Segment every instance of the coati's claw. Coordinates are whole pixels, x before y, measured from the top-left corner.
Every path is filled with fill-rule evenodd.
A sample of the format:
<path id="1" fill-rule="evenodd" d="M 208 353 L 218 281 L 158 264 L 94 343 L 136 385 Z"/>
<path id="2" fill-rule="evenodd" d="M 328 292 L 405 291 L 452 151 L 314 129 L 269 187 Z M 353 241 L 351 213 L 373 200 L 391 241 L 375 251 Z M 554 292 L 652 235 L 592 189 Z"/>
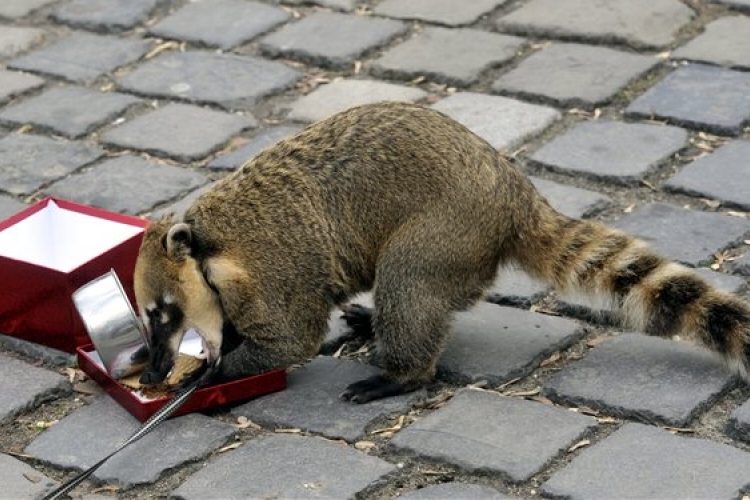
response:
<path id="1" fill-rule="evenodd" d="M 371 323 L 372 317 L 372 309 L 358 304 L 349 304 L 341 307 L 342 313 L 341 317 L 347 324 L 351 328 L 358 333 L 360 337 L 372 337 L 372 331 Z"/>
<path id="2" fill-rule="evenodd" d="M 363 404 L 370 401 L 411 392 L 419 388 L 421 384 L 414 382 L 400 383 L 388 379 L 380 375 L 376 375 L 349 385 L 340 396 L 341 399 L 355 403 Z"/>

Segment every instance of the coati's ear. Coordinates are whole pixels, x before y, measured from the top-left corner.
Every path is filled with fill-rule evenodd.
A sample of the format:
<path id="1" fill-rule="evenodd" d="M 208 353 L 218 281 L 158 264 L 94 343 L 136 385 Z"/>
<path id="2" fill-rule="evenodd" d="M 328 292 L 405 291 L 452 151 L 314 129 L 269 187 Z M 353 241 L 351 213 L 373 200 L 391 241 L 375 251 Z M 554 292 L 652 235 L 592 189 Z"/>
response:
<path id="1" fill-rule="evenodd" d="M 188 256 L 192 253 L 192 234 L 189 226 L 185 223 L 177 223 L 170 228 L 165 239 L 165 245 L 168 257 L 173 260 L 181 260 Z"/>

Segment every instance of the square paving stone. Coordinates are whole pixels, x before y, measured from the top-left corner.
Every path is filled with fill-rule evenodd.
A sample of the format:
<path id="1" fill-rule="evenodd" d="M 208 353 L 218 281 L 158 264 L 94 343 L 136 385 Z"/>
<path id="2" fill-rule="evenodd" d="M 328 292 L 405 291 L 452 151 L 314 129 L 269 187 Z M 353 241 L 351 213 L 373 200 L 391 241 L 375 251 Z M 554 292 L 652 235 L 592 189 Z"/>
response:
<path id="1" fill-rule="evenodd" d="M 20 195 L 32 193 L 43 185 L 66 176 L 84 165 L 92 162 L 104 154 L 103 149 L 84 143 L 53 139 L 34 135 L 16 134 L 10 134 L 0 140 L 0 189 L 13 194 Z"/>
<path id="2" fill-rule="evenodd" d="M 224 453 L 193 475 L 171 494 L 182 500 L 201 500 L 207 498 L 292 498 L 299 499 L 328 498 L 332 499 L 355 498 L 356 494 L 395 470 L 395 466 L 381 459 L 320 438 L 285 435 L 276 435 L 257 438 L 235 450 Z"/>
<path id="3" fill-rule="evenodd" d="M 295 101 L 292 105 L 288 118 L 292 120 L 307 122 L 313 122 L 321 120 L 339 112 L 355 106 L 383 101 L 401 101 L 414 102 L 427 97 L 427 93 L 418 88 L 404 86 L 390 83 L 367 80 L 337 80 L 331 83 L 320 86 L 309 94 Z"/>
<path id="4" fill-rule="evenodd" d="M 208 182 L 208 177 L 182 167 L 163 165 L 133 156 L 122 156 L 106 160 L 80 174 L 70 176 L 45 189 L 46 194 L 121 213 L 137 214 L 146 211 L 160 202 L 167 200 L 194 189 Z"/>
<path id="5" fill-rule="evenodd" d="M 528 138 L 540 133 L 555 121 L 562 117 L 559 112 L 549 107 L 525 103 L 514 99 L 471 92 L 459 92 L 437 102 L 432 108 L 444 113 L 458 121 L 499 150 L 510 152 Z"/>
<path id="6" fill-rule="evenodd" d="M 13 499 L 19 499 L 24 498 L 29 499 L 41 497 L 42 494 L 49 493 L 57 484 L 56 482 L 32 467 L 17 459 L 5 454 L 0 454 L 0 484 L 2 484 L 2 494 L 4 498 Z"/>
<path id="7" fill-rule="evenodd" d="M 414 20 L 418 20 L 452 26 L 458 26 L 472 24 L 484 15 L 491 13 L 493 10 L 507 2 L 507 0 L 473 0 L 469 2 L 456 2 L 452 0 L 384 0 L 374 10 L 374 14 L 392 17 Z"/>
<path id="8" fill-rule="evenodd" d="M 118 80 L 118 84 L 123 88 L 140 94 L 183 99 L 194 102 L 213 103 L 229 109 L 242 108 L 256 104 L 257 100 L 268 95 L 279 92 L 293 85 L 301 77 L 300 73 L 280 63 L 268 61 L 255 57 L 230 54 L 218 54 L 206 52 L 169 52 L 160 55 Z"/>
<path id="9" fill-rule="evenodd" d="M 30 124 L 72 138 L 76 138 L 86 135 L 99 126 L 112 120 L 121 114 L 129 107 L 141 101 L 131 96 L 113 92 L 104 93 L 81 87 L 64 87 L 62 88 L 53 88 L 36 97 L 31 98 L 4 109 L 0 114 L 0 121 L 16 125 Z"/>
<path id="10" fill-rule="evenodd" d="M 527 307 L 546 295 L 548 288 L 545 284 L 531 278 L 525 272 L 510 268 L 505 269 L 501 268 L 495 281 L 486 294 L 485 300 L 494 304 L 509 305 Z"/>
<path id="11" fill-rule="evenodd" d="M 232 426 L 219 420 L 194 413 L 166 421 L 150 433 L 118 453 L 93 474 L 100 481 L 115 482 L 126 488 L 136 485 L 155 481 L 166 471 L 188 462 L 202 458 L 225 443 L 235 432 Z M 108 396 L 102 396 L 92 403 L 71 413 L 40 435 L 25 448 L 24 453 L 57 467 L 83 469 L 90 467 L 126 440 L 140 427 L 140 423 L 122 407 Z"/>
<path id="12" fill-rule="evenodd" d="M 0 3 L 0 17 L 4 17 L 14 19 L 20 18 L 26 16 L 34 11 L 52 3 L 58 0 L 3 0 Z"/>
<path id="13" fill-rule="evenodd" d="M 553 475 L 541 488 L 543 493 L 557 498 L 582 499 L 611 498 L 628 498 L 632 499 L 655 498 L 666 500 L 679 500 L 687 498 L 722 499 L 740 498 L 740 490 L 750 482 L 747 473 L 750 468 L 750 455 L 731 446 L 691 437 L 678 436 L 654 427 L 638 424 L 629 423 L 601 442 L 585 450 L 566 467 Z"/>
<path id="14" fill-rule="evenodd" d="M 495 489 L 484 485 L 452 482 L 427 486 L 418 490 L 400 495 L 398 498 L 402 500 L 452 500 L 461 499 L 484 500 L 513 500 L 513 497 L 502 494 Z"/>
<path id="15" fill-rule="evenodd" d="M 56 373 L 46 369 L 40 368 L 0 353 L 0 422 L 4 421 L 17 415 L 35 408 L 44 402 L 60 397 L 70 392 L 70 385 L 66 378 Z"/>
<path id="16" fill-rule="evenodd" d="M 385 44 L 396 36 L 405 32 L 407 27 L 404 23 L 392 20 L 330 12 L 317 12 L 295 23 L 286 25 L 276 32 L 264 38 L 261 43 L 261 49 L 268 55 L 275 57 L 290 57 L 306 61 L 316 65 L 335 68 L 343 68 L 368 51 Z"/>
<path id="17" fill-rule="evenodd" d="M 579 339 L 583 333 L 578 324 L 572 320 L 486 303 L 481 303 L 468 311 L 457 313 L 452 324 L 451 335 L 437 367 L 441 378 L 476 381 L 481 380 L 500 382 L 527 375 L 552 353 L 568 346 Z"/>
<path id="18" fill-rule="evenodd" d="M 463 469 L 493 474 L 501 474 L 514 482 L 522 482 L 539 472 L 544 466 L 574 443 L 588 430 L 596 426 L 596 421 L 591 417 L 525 400 L 506 397 L 490 392 L 471 390 L 462 390 L 446 405 L 400 431 L 390 442 L 395 449 L 407 450 L 414 454 L 457 465 Z"/>
<path id="19" fill-rule="evenodd" d="M 15 97 L 24 93 L 38 88 L 45 84 L 44 80 L 36 76 L 12 71 L 0 70 L 0 103 L 3 103 Z"/>
<path id="20" fill-rule="evenodd" d="M 731 272 L 739 274 L 743 276 L 750 276 L 750 253 L 745 253 L 739 256 L 736 260 L 729 262 L 725 265 Z"/>
<path id="21" fill-rule="evenodd" d="M 723 146 L 711 154 L 703 157 L 684 167 L 679 173 L 663 184 L 669 189 L 718 200 L 725 204 L 750 210 L 750 151 L 750 141 L 734 141 Z"/>
<path id="22" fill-rule="evenodd" d="M 672 57 L 680 59 L 684 59 L 709 62 L 725 66 L 746 68 L 750 68 L 750 22 L 750 18 L 742 16 L 719 18 L 705 26 L 704 32 L 673 52 Z"/>
<path id="23" fill-rule="evenodd" d="M 750 221 L 717 213 L 704 212 L 686 209 L 660 203 L 641 205 L 631 213 L 627 214 L 617 221 L 611 222 L 610 225 L 642 239 L 650 244 L 658 251 L 676 261 L 696 266 L 712 262 L 714 253 L 750 235 Z"/>
<path id="24" fill-rule="evenodd" d="M 698 268 L 694 270 L 705 279 L 713 286 L 731 293 L 738 293 L 744 287 L 746 283 L 744 279 L 740 277 L 727 274 L 720 272 L 713 271 L 707 268 Z"/>
<path id="25" fill-rule="evenodd" d="M 356 404 L 342 400 L 338 397 L 348 385 L 381 372 L 378 368 L 355 361 L 341 360 L 326 356 L 321 356 L 288 374 L 287 388 L 283 391 L 256 399 L 232 410 L 234 414 L 243 415 L 255 422 L 283 427 L 300 428 L 332 438 L 340 438 L 352 441 L 362 435 L 370 422 L 378 417 L 404 413 L 421 393 L 415 393 L 381 399 L 364 404 Z"/>
<path id="26" fill-rule="evenodd" d="M 248 128 L 255 126 L 256 122 L 252 116 L 239 116 L 183 104 L 169 104 L 159 109 L 134 119 L 103 134 L 102 140 L 116 146 L 150 152 L 157 155 L 174 157 L 180 161 L 189 161 L 203 157 L 217 150 L 233 136 Z"/>
<path id="27" fill-rule="evenodd" d="M 130 29 L 145 21 L 161 0 L 75 0 L 62 5 L 52 12 L 51 17 L 56 20 L 73 26 L 88 29 L 108 31 L 113 31 Z"/>
<path id="28" fill-rule="evenodd" d="M 481 73 L 488 68 L 510 60 L 525 41 L 521 38 L 472 29 L 452 29 L 433 27 L 427 27 L 413 38 L 388 50 L 378 59 L 372 62 L 371 66 L 376 73 L 389 77 L 410 78 L 418 76 L 426 76 L 434 80 L 454 85 L 468 85 L 477 81 Z"/>
<path id="29" fill-rule="evenodd" d="M 684 426 L 699 412 L 715 401 L 730 384 L 732 380 L 719 357 L 704 348 L 685 343 L 637 334 L 624 334 L 598 345 L 582 360 L 569 365 L 545 385 L 544 394 L 554 400 L 577 405 L 585 405 L 622 418 L 634 418 L 647 422 L 659 422 L 675 426 Z"/>
<path id="30" fill-rule="evenodd" d="M 201 43 L 206 45 L 229 49 L 244 43 L 288 20 L 291 16 L 285 11 L 279 8 L 252 1 L 238 0 L 215 0 L 192 3 L 186 5 L 150 28 L 151 33 L 160 37 Z"/>
<path id="31" fill-rule="evenodd" d="M 740 134 L 743 123 L 750 119 L 750 93 L 746 91 L 750 86 L 750 73 L 742 72 L 716 67 L 698 64 L 693 64 L 678 69 L 670 74 L 639 97 L 626 109 L 626 114 L 635 117 L 653 117 L 665 119 L 676 124 L 692 128 L 703 129 L 721 134 Z"/>
<path id="32" fill-rule="evenodd" d="M 537 52 L 522 61 L 518 67 L 500 77 L 492 86 L 493 90 L 526 96 L 541 97 L 566 106 L 574 106 L 591 107 L 608 102 L 622 88 L 657 64 L 659 60 L 654 57 L 628 53 L 607 48 L 576 44 L 565 44 L 559 43 Z"/>
<path id="33" fill-rule="evenodd" d="M 266 149 L 274 145 L 281 140 L 285 138 L 290 137 L 297 133 L 303 127 L 297 126 L 278 126 L 265 129 L 256 135 L 252 140 L 231 152 L 223 155 L 212 161 L 208 166 L 209 168 L 234 170 L 240 167 Z"/>
<path id="34" fill-rule="evenodd" d="M 637 184 L 640 179 L 687 144 L 688 135 L 685 130 L 675 127 L 664 125 L 619 122 L 603 120 L 591 120 L 576 125 L 570 131 L 554 138 L 531 156 L 532 160 L 555 170 L 587 175 L 593 177 L 625 184 Z"/>
<path id="35" fill-rule="evenodd" d="M 203 194 L 214 188 L 219 181 L 215 181 L 191 192 L 177 201 L 155 211 L 149 217 L 154 220 L 172 213 L 181 219 L 187 209 Z"/>
<path id="36" fill-rule="evenodd" d="M 58 76 L 76 82 L 90 83 L 98 77 L 111 72 L 117 68 L 138 59 L 145 54 L 151 45 L 151 41 L 145 40 L 118 38 L 81 32 L 76 32 L 52 45 L 32 52 L 9 62 L 8 66 L 15 69 L 25 70 Z"/>
<path id="37" fill-rule="evenodd" d="M 0 221 L 1 221 L 18 212 L 27 207 L 25 204 L 9 196 L 4 195 L 0 195 Z"/>
<path id="38" fill-rule="evenodd" d="M 612 199 L 604 194 L 584 189 L 566 185 L 536 177 L 530 177 L 532 182 L 541 195 L 545 197 L 556 210 L 571 218 L 583 218 L 590 217 L 607 208 L 613 204 Z"/>
<path id="39" fill-rule="evenodd" d="M 667 45 L 673 41 L 677 31 L 690 22 L 695 13 L 678 0 L 630 0 L 626 2 L 615 2 L 596 0 L 531 0 L 520 8 L 501 18 L 497 22 L 499 29 L 545 36 L 583 39 L 607 43 L 622 43 L 635 46 L 658 47 Z"/>
<path id="40" fill-rule="evenodd" d="M 39 29 L 33 28 L 10 26 L 0 26 L 0 58 L 5 58 L 13 56 L 26 51 L 35 45 L 39 44 L 44 38 L 45 32 Z"/>

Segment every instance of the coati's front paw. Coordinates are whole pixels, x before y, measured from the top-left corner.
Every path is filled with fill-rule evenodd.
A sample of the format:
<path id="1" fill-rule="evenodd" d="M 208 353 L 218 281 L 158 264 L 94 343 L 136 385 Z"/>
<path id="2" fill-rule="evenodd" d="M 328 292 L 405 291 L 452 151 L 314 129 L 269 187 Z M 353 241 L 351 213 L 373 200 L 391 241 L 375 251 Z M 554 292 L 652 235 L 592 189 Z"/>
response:
<path id="1" fill-rule="evenodd" d="M 421 384 L 414 382 L 401 383 L 390 380 L 381 375 L 376 375 L 349 385 L 340 396 L 341 399 L 356 403 L 366 403 L 370 401 L 411 392 L 419 388 Z"/>
<path id="2" fill-rule="evenodd" d="M 358 334 L 358 337 L 363 337 L 367 338 L 373 336 L 372 327 L 372 309 L 355 303 L 356 304 L 349 304 L 341 307 L 342 313 L 341 317 L 347 324 L 353 330 Z"/>

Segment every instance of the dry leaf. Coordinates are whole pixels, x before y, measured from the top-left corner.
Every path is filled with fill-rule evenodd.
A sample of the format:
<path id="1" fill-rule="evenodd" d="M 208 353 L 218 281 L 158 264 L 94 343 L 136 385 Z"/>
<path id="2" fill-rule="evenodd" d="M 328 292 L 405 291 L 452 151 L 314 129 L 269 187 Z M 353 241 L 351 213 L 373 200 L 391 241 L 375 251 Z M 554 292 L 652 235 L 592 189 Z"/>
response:
<path id="1" fill-rule="evenodd" d="M 144 60 L 148 60 L 165 51 L 170 50 L 174 50 L 179 49 L 180 45 L 179 42 L 173 41 L 169 41 L 160 44 L 155 47 L 144 56 Z"/>
<path id="2" fill-rule="evenodd" d="M 243 444 L 241 441 L 237 441 L 223 447 L 219 449 L 218 448 L 218 453 L 222 453 L 231 450 L 235 449 L 239 447 Z"/>
<path id="3" fill-rule="evenodd" d="M 78 393 L 90 395 L 98 395 L 103 393 L 101 387 L 91 380 L 87 380 L 73 384 L 73 390 Z"/>
<path id="4" fill-rule="evenodd" d="M 408 82 L 410 83 L 408 84 L 415 85 L 420 84 L 426 80 L 426 77 L 421 75 Z"/>
<path id="5" fill-rule="evenodd" d="M 423 474 L 428 475 L 442 475 L 446 474 L 446 472 L 437 470 L 429 469 L 421 469 L 420 467 L 419 471 Z"/>
<path id="6" fill-rule="evenodd" d="M 607 416 L 608 417 L 596 417 L 597 422 L 601 424 L 613 424 L 617 423 L 617 419 L 616 418 Z"/>
<path id="7" fill-rule="evenodd" d="M 521 391 L 509 391 L 502 394 L 510 397 L 526 397 L 538 395 L 541 391 L 541 387 L 537 387 L 531 390 Z"/>
<path id="8" fill-rule="evenodd" d="M 27 480 L 35 484 L 42 480 L 42 476 L 38 474 L 33 474 L 25 472 L 24 471 L 23 475 Z"/>
<path id="9" fill-rule="evenodd" d="M 39 420 L 34 423 L 33 426 L 35 429 L 44 430 L 49 428 L 56 424 L 58 420 L 47 421 Z"/>
<path id="10" fill-rule="evenodd" d="M 745 212 L 731 211 L 727 211 L 726 214 L 731 216 L 743 218 L 748 218 L 749 214 Z"/>
<path id="11" fill-rule="evenodd" d="M 232 424 L 234 428 L 240 429 L 244 429 L 251 428 L 257 430 L 261 429 L 261 426 L 253 422 L 245 416 L 238 416 L 236 424 Z"/>
<path id="12" fill-rule="evenodd" d="M 68 381 L 72 384 L 76 382 L 77 373 L 75 369 L 71 367 L 66 367 L 61 371 L 68 377 Z"/>
<path id="13" fill-rule="evenodd" d="M 26 124 L 22 126 L 17 130 L 18 135 L 19 134 L 24 134 L 33 131 L 33 125 L 29 124 Z"/>
<path id="14" fill-rule="evenodd" d="M 721 205 L 721 202 L 717 200 L 705 199 L 701 199 L 700 201 L 702 202 L 710 208 L 716 209 L 717 208 Z"/>
<path id="15" fill-rule="evenodd" d="M 103 485 L 105 486 L 98 487 L 92 490 L 91 493 L 95 494 L 107 492 L 112 493 L 116 493 L 120 491 L 120 487 L 115 485 Z"/>
<path id="16" fill-rule="evenodd" d="M 378 429 L 371 432 L 370 434 L 375 435 L 379 434 L 384 436 L 386 433 L 390 433 L 390 435 L 402 429 L 406 418 L 405 414 L 398 417 L 398 422 L 394 426 L 387 428 Z"/>
<path id="17" fill-rule="evenodd" d="M 555 363 L 560 360 L 562 356 L 560 352 L 556 352 L 551 355 L 551 356 L 544 360 L 540 363 L 540 367 L 545 367 Z"/>
<path id="18" fill-rule="evenodd" d="M 578 412 L 586 415 L 595 416 L 599 414 L 598 411 L 586 406 L 581 406 L 576 409 Z"/>
<path id="19" fill-rule="evenodd" d="M 570 453 L 583 447 L 587 446 L 591 444 L 591 441 L 587 439 L 583 439 L 569 448 L 568 451 Z"/>
<path id="20" fill-rule="evenodd" d="M 554 406 L 554 402 L 549 399 L 545 397 L 540 395 L 536 395 L 529 398 L 527 399 L 531 400 L 536 401 L 549 406 Z"/>
<path id="21" fill-rule="evenodd" d="M 601 335 L 587 340 L 586 344 L 588 347 L 592 347 L 592 348 L 607 340 L 610 337 L 608 337 L 604 335 Z"/>
<path id="22" fill-rule="evenodd" d="M 274 429 L 276 430 L 274 432 L 278 433 L 287 434 L 298 434 L 302 432 L 301 429 L 297 428 L 282 428 L 278 429 Z"/>
<path id="23" fill-rule="evenodd" d="M 368 450 L 376 446 L 376 443 L 375 443 L 371 441 L 359 441 L 354 444 L 355 448 L 359 450 Z"/>
<path id="24" fill-rule="evenodd" d="M 685 433 L 686 434 L 694 433 L 695 429 L 687 428 L 686 428 L 664 427 L 664 429 L 673 434 Z"/>
<path id="25" fill-rule="evenodd" d="M 521 378 L 519 377 L 504 383 L 497 388 L 497 391 L 501 391 L 521 380 Z"/>
<path id="26" fill-rule="evenodd" d="M 665 51 L 656 55 L 657 58 L 664 60 L 669 59 L 671 56 L 671 52 L 669 51 Z"/>
<path id="27" fill-rule="evenodd" d="M 622 211 L 625 213 L 630 213 L 635 209 L 636 205 L 637 204 L 632 204 L 628 206 Z"/>

